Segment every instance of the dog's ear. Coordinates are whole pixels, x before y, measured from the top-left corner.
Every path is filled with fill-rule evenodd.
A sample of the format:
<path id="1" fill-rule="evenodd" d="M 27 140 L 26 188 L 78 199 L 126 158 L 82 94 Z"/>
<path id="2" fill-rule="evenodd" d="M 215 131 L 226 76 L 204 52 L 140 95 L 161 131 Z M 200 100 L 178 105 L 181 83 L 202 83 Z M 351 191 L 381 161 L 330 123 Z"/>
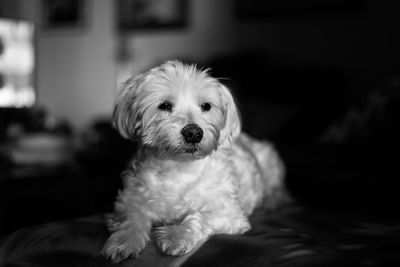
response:
<path id="1" fill-rule="evenodd" d="M 140 135 L 141 127 L 140 116 L 138 112 L 138 104 L 137 102 L 138 92 L 140 89 L 140 85 L 143 79 L 142 75 L 130 79 L 125 82 L 120 86 L 119 91 L 116 97 L 114 107 L 112 118 L 112 124 L 124 138 L 134 140 Z"/>
<path id="2" fill-rule="evenodd" d="M 241 124 L 240 115 L 237 106 L 233 97 L 229 89 L 223 85 L 219 84 L 222 101 L 223 105 L 224 114 L 224 126 L 220 133 L 220 138 L 219 145 L 228 144 L 235 140 L 240 134 L 241 130 Z"/>

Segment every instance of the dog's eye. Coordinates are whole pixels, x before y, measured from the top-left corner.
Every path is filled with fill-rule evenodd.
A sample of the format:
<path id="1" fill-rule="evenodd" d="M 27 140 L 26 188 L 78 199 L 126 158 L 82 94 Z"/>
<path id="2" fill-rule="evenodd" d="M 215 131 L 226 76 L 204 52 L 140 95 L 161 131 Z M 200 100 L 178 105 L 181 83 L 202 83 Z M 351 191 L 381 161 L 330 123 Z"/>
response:
<path id="1" fill-rule="evenodd" d="M 168 112 L 172 111 L 172 104 L 169 102 L 168 101 L 161 103 L 158 107 L 158 109 L 164 111 L 168 111 Z"/>
<path id="2" fill-rule="evenodd" d="M 207 103 L 203 103 L 201 106 L 201 110 L 204 112 L 209 111 L 211 108 L 211 104 Z"/>

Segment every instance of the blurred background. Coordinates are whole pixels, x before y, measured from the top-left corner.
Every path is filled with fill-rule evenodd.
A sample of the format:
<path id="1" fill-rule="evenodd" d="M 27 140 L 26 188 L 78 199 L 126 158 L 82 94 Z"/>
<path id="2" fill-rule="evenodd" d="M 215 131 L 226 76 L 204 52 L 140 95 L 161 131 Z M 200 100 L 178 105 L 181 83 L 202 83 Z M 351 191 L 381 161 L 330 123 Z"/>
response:
<path id="1" fill-rule="evenodd" d="M 121 184 L 119 174 L 136 148 L 134 143 L 124 140 L 110 127 L 110 116 L 119 83 L 168 59 L 176 59 L 212 68 L 212 72 L 231 88 L 238 101 L 245 131 L 258 138 L 268 138 L 276 145 L 287 165 L 289 189 L 300 202 L 332 208 L 356 207 L 360 208 L 389 207 L 395 203 L 399 183 L 395 166 L 398 156 L 400 68 L 399 4 L 394 1 L 362 0 L 289 0 L 279 1 L 245 0 L 35 0 L 0 0 L 0 238 L 12 230 L 39 223 L 73 218 L 111 211 L 114 199 Z"/>

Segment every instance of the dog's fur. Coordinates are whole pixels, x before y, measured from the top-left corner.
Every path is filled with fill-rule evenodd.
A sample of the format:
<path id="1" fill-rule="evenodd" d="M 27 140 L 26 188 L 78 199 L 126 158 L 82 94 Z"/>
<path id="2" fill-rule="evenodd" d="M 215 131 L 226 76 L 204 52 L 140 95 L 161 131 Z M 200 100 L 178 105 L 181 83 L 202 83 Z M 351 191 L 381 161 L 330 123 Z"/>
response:
<path id="1" fill-rule="evenodd" d="M 151 229 L 154 225 L 154 236 L 159 249 L 167 255 L 182 255 L 189 252 L 211 235 L 220 233 L 239 234 L 246 232 L 251 228 L 247 216 L 251 214 L 255 207 L 262 205 L 271 208 L 289 199 L 283 186 L 284 167 L 276 151 L 270 143 L 257 141 L 242 133 L 238 111 L 230 91 L 216 79 L 211 77 L 206 70 L 198 70 L 194 65 L 186 65 L 178 61 L 169 61 L 124 83 L 117 98 L 113 116 L 113 123 L 123 137 L 138 141 L 140 149 L 123 173 L 124 189 L 120 192 L 115 205 L 115 214 L 109 225 L 112 232 L 103 249 L 103 253 L 115 261 L 138 255 L 145 247 L 150 238 Z M 194 144 L 187 141 L 182 135 L 182 129 L 189 124 L 196 124 L 203 130 L 203 136 L 200 142 Z M 167 109 L 162 103 L 168 103 Z"/>

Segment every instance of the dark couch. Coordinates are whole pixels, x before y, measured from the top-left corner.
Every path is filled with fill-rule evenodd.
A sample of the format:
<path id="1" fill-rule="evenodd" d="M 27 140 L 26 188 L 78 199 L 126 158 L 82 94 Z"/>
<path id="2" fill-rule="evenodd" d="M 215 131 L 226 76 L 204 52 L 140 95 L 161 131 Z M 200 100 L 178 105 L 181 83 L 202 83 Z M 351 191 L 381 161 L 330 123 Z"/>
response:
<path id="1" fill-rule="evenodd" d="M 129 259 L 116 265 L 98 254 L 108 235 L 103 215 L 69 221 L 57 222 L 27 228 L 17 231 L 0 242 L 0 266 L 8 267 L 31 266 L 134 266 L 399 266 L 398 250 L 400 245 L 400 219 L 392 217 L 396 210 L 383 210 L 367 211 L 358 209 L 354 210 L 337 210 L 309 208 L 299 205 L 295 205 L 269 215 L 260 210 L 251 215 L 252 230 L 242 235 L 217 235 L 212 237 L 196 251 L 181 257 L 170 257 L 162 255 L 151 241 L 138 259 Z"/>

